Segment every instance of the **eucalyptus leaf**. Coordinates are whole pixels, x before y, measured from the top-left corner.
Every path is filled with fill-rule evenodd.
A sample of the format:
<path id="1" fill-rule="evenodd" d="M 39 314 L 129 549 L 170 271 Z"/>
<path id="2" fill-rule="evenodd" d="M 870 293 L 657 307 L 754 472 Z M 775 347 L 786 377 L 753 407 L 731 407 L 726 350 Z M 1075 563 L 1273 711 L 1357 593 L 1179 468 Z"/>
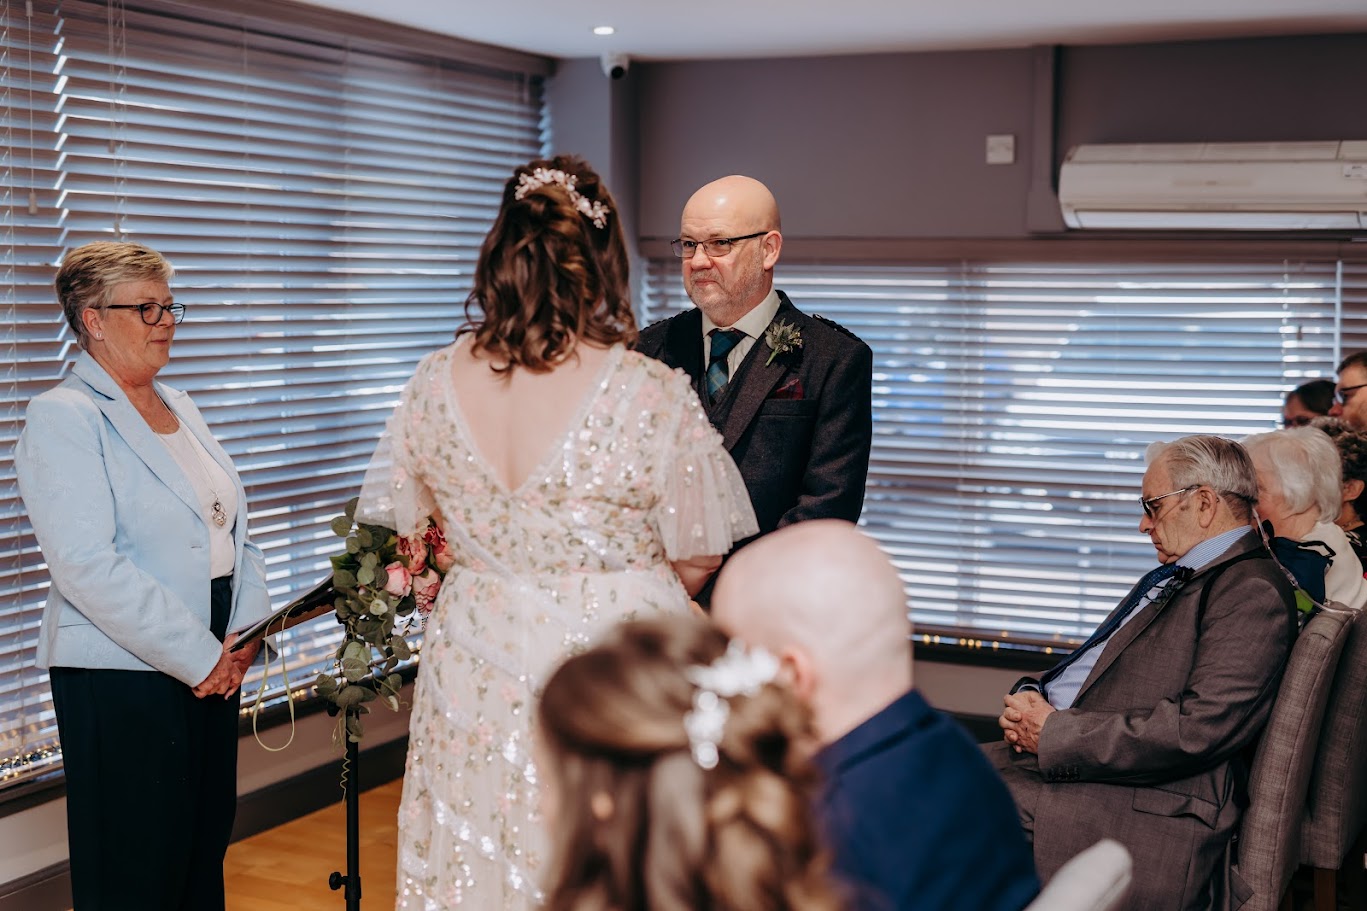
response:
<path id="1" fill-rule="evenodd" d="M 343 675 L 349 682 L 353 684 L 357 683 L 365 678 L 369 670 L 368 663 L 364 661 L 360 661 L 350 658 L 346 658 L 341 661 L 340 668 Z M 350 689 L 355 687 L 347 687 Z"/>
<path id="2" fill-rule="evenodd" d="M 342 589 L 354 588 L 358 585 L 358 580 L 355 574 L 351 571 L 344 569 L 335 569 L 333 575 L 333 581 L 334 587 Z"/>
<path id="3" fill-rule="evenodd" d="M 374 584 L 376 577 L 376 571 L 374 566 L 368 563 L 363 563 L 356 575 L 356 580 L 359 585 L 368 586 Z"/>
<path id="4" fill-rule="evenodd" d="M 398 712 L 400 709 L 400 704 L 399 699 L 395 696 L 391 695 L 385 697 L 385 700 L 393 712 Z"/>
<path id="5" fill-rule="evenodd" d="M 355 536 L 350 536 L 346 542 L 346 549 L 349 554 L 355 554 L 359 553 L 361 548 L 359 542 Z"/>
<path id="6" fill-rule="evenodd" d="M 373 693 L 366 688 L 358 685 L 348 684 L 339 689 L 332 700 L 335 704 L 344 709 L 349 706 L 358 705 L 364 700 L 366 694 L 370 692 L 373 699 Z"/>
<path id="7" fill-rule="evenodd" d="M 353 520 L 359 503 L 359 497 L 351 497 L 344 506 L 345 517 L 349 520 Z"/>
<path id="8" fill-rule="evenodd" d="M 358 743 L 362 740 L 364 733 L 364 726 L 359 716 L 353 714 L 348 715 L 345 722 L 348 738 L 352 742 Z"/>
<path id="9" fill-rule="evenodd" d="M 401 636 L 396 635 L 389 638 L 388 645 L 394 656 L 400 660 L 409 660 L 412 656 L 412 652 L 406 640 Z"/>
<path id="10" fill-rule="evenodd" d="M 356 536 L 361 547 L 368 551 L 375 546 L 374 536 L 368 527 L 362 526 L 357 529 Z"/>
<path id="11" fill-rule="evenodd" d="M 316 679 L 315 686 L 318 695 L 325 697 L 332 697 L 337 693 L 338 689 L 335 678 L 331 675 L 326 673 L 320 673 Z"/>
<path id="12" fill-rule="evenodd" d="M 352 526 L 351 520 L 344 516 L 340 516 L 333 519 L 330 524 L 332 532 L 339 537 L 345 538 L 350 534 Z"/>

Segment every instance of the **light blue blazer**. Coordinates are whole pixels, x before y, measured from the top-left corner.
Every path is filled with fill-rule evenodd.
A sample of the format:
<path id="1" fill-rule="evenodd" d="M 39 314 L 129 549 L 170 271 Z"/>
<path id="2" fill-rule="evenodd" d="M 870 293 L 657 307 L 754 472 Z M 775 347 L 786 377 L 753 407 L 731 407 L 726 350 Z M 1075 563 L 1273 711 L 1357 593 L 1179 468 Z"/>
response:
<path id="1" fill-rule="evenodd" d="M 193 687 L 214 668 L 223 647 L 210 632 L 210 573 L 209 526 L 189 479 L 114 380 L 88 353 L 82 352 L 61 384 L 31 400 L 15 454 L 19 490 L 50 573 L 51 585 L 44 610 L 37 654 L 37 665 L 161 671 Z M 156 383 L 157 390 L 174 413 L 234 481 L 239 506 L 233 529 L 235 552 L 231 631 L 270 613 L 263 554 L 247 537 L 246 496 L 239 476 L 187 394 Z"/>

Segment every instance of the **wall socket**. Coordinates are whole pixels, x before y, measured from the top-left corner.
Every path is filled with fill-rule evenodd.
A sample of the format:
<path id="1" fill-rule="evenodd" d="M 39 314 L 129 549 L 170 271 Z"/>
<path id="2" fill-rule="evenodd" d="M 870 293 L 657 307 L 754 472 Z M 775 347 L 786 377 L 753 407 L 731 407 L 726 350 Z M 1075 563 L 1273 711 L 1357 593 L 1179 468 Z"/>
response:
<path id="1" fill-rule="evenodd" d="M 986 138 L 986 164 L 991 165 L 1009 165 L 1015 163 L 1015 138 L 1013 134 L 989 134 Z"/>

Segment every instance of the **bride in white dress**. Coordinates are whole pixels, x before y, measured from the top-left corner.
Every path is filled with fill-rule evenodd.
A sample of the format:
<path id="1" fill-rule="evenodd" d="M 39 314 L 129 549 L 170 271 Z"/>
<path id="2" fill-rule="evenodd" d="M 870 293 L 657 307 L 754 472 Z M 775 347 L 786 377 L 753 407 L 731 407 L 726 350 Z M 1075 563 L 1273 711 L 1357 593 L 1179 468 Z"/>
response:
<path id="1" fill-rule="evenodd" d="M 733 543 L 757 531 L 743 481 L 684 376 L 627 348 L 636 335 L 627 288 L 627 261 L 616 205 L 596 174 L 578 158 L 560 157 L 519 167 L 505 187 L 502 209 L 483 246 L 467 311 L 472 321 L 453 344 L 426 357 L 406 387 L 365 479 L 359 516 L 412 535 L 430 515 L 443 528 L 454 557 L 427 625 L 416 688 L 399 823 L 397 909 L 429 911 L 461 906 L 490 911 L 531 908 L 539 904 L 545 860 L 530 739 L 533 710 L 540 687 L 558 662 L 622 619 L 683 612 Z"/>

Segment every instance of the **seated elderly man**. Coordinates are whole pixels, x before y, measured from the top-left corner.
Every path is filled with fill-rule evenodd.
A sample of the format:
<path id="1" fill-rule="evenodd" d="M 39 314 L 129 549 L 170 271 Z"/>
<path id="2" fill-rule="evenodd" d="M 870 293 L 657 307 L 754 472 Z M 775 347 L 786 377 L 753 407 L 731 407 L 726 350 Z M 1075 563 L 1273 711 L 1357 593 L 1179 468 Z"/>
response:
<path id="1" fill-rule="evenodd" d="M 1161 565 L 1142 578 L 1087 642 L 1038 680 L 1026 678 L 1013 688 L 1000 721 L 1006 741 L 986 748 L 1014 795 L 1022 823 L 1032 836 L 1037 867 L 1046 880 L 1068 859 L 1103 837 L 1117 838 L 1134 856 L 1134 881 L 1127 909 L 1204 910 L 1215 900 L 1226 850 L 1240 817 L 1247 775 L 1245 755 L 1267 720 L 1296 631 L 1293 590 L 1250 523 L 1258 489 L 1252 460 L 1238 443 L 1211 436 L 1194 436 L 1151 446 L 1142 486 L 1140 531 L 1150 536 Z M 1247 897 L 1247 886 L 1231 874 L 1235 908 Z"/>
<path id="2" fill-rule="evenodd" d="M 816 731 L 823 745 L 815 758 L 825 777 L 818 813 L 833 854 L 833 871 L 852 892 L 848 907 L 860 911 L 1020 911 L 1040 888 L 1027 843 L 1016 823 L 1010 796 L 977 747 L 955 721 L 930 707 L 912 685 L 912 650 L 904 589 L 895 569 L 873 541 L 849 523 L 826 518 L 786 526 L 739 551 L 722 570 L 712 599 L 713 619 L 732 636 L 766 648 L 780 658 L 798 697 L 811 707 Z"/>
<path id="3" fill-rule="evenodd" d="M 1302 588 L 1318 601 L 1332 600 L 1354 610 L 1367 605 L 1367 584 L 1360 561 L 1343 529 L 1336 524 L 1343 507 L 1342 460 L 1337 447 L 1328 434 L 1318 428 L 1304 427 L 1248 436 L 1242 443 L 1254 462 L 1258 483 L 1258 515 L 1272 525 L 1273 534 L 1323 553 L 1329 564 L 1323 569 L 1323 560 L 1309 564 L 1319 578 L 1306 580 L 1287 557 L 1281 561 L 1296 574 Z M 1274 550 L 1281 554 L 1279 542 L 1273 541 Z"/>

